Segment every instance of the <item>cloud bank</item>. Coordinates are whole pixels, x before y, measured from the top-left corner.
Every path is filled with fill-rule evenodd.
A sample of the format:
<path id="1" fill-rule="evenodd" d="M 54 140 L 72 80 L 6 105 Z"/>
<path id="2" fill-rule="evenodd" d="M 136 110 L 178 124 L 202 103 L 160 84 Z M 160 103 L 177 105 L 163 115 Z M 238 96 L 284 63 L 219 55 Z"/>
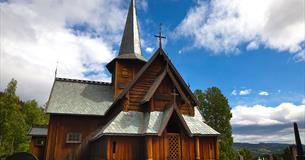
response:
<path id="1" fill-rule="evenodd" d="M 64 0 L 66 1 L 40 0 L 19 0 L 17 1 L 9 1 L 0 3 L 1 11 L 1 38 L 0 83 L 0 89 L 3 90 L 12 77 L 18 80 L 18 86 L 17 93 L 23 99 L 30 99 L 34 98 L 39 100 L 40 104 L 44 104 L 46 102 L 53 80 L 56 64 L 58 61 L 58 77 L 64 77 L 99 80 L 106 81 L 110 80 L 104 66 L 114 57 L 115 53 L 113 45 L 118 45 L 124 25 L 128 3 L 122 0 L 93 0 L 89 3 L 85 1 Z"/>
<path id="2" fill-rule="evenodd" d="M 195 43 L 193 47 L 210 49 L 216 54 L 224 53 L 225 54 L 235 54 L 239 53 L 241 45 L 246 45 L 248 50 L 258 49 L 260 47 L 264 47 L 274 49 L 280 51 L 288 51 L 294 55 L 295 59 L 305 61 L 304 26 L 305 16 L 304 12 L 305 8 L 304 1 L 300 0 L 245 0 L 213 0 L 208 3 L 202 0 L 198 0 L 197 5 L 191 8 L 176 30 L 178 35 L 182 37 L 191 37 Z"/>
<path id="3" fill-rule="evenodd" d="M 305 138 L 303 133 L 305 132 L 305 104 L 298 105 L 291 103 L 281 103 L 280 105 L 273 107 L 265 106 L 261 105 L 247 106 L 237 106 L 233 107 L 232 112 L 232 116 L 231 123 L 233 127 L 233 134 L 235 142 L 248 142 L 252 143 L 267 142 L 275 142 L 290 143 L 294 143 L 294 135 L 292 123 L 297 122 L 299 126 L 302 138 Z"/>

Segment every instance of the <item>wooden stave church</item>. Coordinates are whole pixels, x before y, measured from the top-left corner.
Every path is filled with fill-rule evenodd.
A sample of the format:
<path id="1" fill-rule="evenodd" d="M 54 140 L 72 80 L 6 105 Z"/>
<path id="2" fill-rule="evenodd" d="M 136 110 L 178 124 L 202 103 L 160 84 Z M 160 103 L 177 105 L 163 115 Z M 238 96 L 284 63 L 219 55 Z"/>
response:
<path id="1" fill-rule="evenodd" d="M 147 159 L 151 160 L 174 159 L 219 160 L 218 133 L 206 124 L 197 107 L 199 103 L 162 48 L 161 46 L 148 61 L 142 56 L 136 10 L 135 0 L 131 0 L 119 53 L 106 67 L 112 74 L 112 83 L 61 78 L 55 78 L 47 106 L 46 111 L 50 116 L 47 139 L 44 154 L 46 160 L 88 159 L 97 160 Z"/>

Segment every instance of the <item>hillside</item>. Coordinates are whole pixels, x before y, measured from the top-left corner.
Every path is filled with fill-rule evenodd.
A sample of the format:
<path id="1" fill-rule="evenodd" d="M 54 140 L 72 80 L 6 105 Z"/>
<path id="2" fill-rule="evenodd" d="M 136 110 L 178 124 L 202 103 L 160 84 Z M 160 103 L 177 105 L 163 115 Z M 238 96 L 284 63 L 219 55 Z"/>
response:
<path id="1" fill-rule="evenodd" d="M 282 153 L 282 152 L 284 148 L 289 146 L 289 144 L 271 143 L 261 143 L 257 144 L 243 143 L 234 143 L 234 148 L 237 150 L 241 150 L 239 149 L 245 148 L 251 151 L 251 152 L 254 157 L 259 155 L 274 154 L 278 154 Z M 305 145 L 303 145 L 303 148 L 305 148 Z"/>

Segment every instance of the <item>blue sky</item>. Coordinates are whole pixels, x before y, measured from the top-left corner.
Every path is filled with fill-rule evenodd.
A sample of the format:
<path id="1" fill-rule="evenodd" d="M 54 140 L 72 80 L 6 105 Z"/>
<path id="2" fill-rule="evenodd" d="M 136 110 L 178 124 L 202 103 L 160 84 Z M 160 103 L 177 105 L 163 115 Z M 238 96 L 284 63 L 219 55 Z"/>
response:
<path id="1" fill-rule="evenodd" d="M 183 76 L 186 82 L 190 83 L 192 90 L 196 89 L 200 89 L 204 90 L 210 86 L 218 86 L 229 99 L 232 106 L 243 104 L 252 105 L 259 103 L 261 104 L 275 106 L 285 101 L 300 104 L 304 97 L 305 83 L 305 66 L 304 61 L 295 60 L 295 55 L 290 53 L 289 50 L 280 51 L 276 49 L 267 47 L 263 45 L 255 50 L 247 50 L 248 41 L 244 41 L 236 46 L 239 50 L 238 52 L 233 51 L 232 53 L 224 54 L 220 52 L 215 55 L 214 51 L 207 48 L 195 48 L 187 49 L 181 53 L 178 52 L 192 45 L 195 41 L 190 38 L 176 38 L 175 31 L 185 17 L 191 8 L 197 5 L 197 1 L 183 1 L 173 0 L 171 1 L 147 1 L 147 8 L 139 7 L 138 12 L 139 21 L 141 28 L 141 34 L 153 49 L 157 47 L 157 42 L 153 36 L 159 29 L 159 23 L 163 23 L 163 32 L 167 37 L 165 49 L 173 62 Z M 251 89 L 251 94 L 244 96 L 235 96 L 231 94 L 233 90 L 239 91 L 249 89 Z M 263 91 L 268 92 L 269 96 L 260 96 L 259 93 Z M 152 55 L 146 52 L 145 56 L 148 58 Z M 303 40 L 303 49 L 304 47 L 304 38 Z"/>
<path id="2" fill-rule="evenodd" d="M 155 35 L 159 30 L 159 22 L 163 23 L 163 34 L 167 37 L 164 48 L 186 82 L 190 84 L 192 90 L 199 89 L 205 90 L 209 87 L 215 86 L 220 88 L 229 101 L 233 115 L 232 121 L 234 138 L 236 142 L 274 142 L 293 143 L 291 122 L 296 121 L 301 124 L 301 131 L 305 131 L 305 57 L 304 8 L 304 1 L 300 0 L 287 1 L 283 0 L 212 0 L 208 1 L 200 0 L 138 0 L 137 4 L 143 55 L 149 60 L 158 45 Z M 0 85 L 2 91 L 12 77 L 18 80 L 17 94 L 24 100 L 36 98 L 42 106 L 47 100 L 54 78 L 54 72 L 57 64 L 59 77 L 110 81 L 110 75 L 105 66 L 117 54 L 125 22 L 129 2 L 122 0 L 102 0 L 80 1 L 69 0 L 61 1 L 19 0 L 21 1 L 0 1 L 1 13 L 1 34 Z M 269 135 L 251 134 L 244 131 L 252 127 L 259 132 L 267 132 Z"/>

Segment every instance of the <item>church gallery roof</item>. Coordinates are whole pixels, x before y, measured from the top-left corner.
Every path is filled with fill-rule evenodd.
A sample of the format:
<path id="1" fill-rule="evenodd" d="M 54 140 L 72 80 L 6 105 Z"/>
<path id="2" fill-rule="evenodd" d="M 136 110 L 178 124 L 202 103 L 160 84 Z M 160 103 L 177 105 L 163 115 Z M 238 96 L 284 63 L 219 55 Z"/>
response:
<path id="1" fill-rule="evenodd" d="M 56 114 L 63 114 L 70 115 L 68 114 L 78 115 L 82 115 L 103 116 L 111 105 L 113 101 L 112 97 L 113 93 L 112 85 L 109 83 L 81 80 L 77 80 L 60 78 L 56 78 L 54 83 L 48 103 L 46 110 L 47 113 Z"/>
<path id="2" fill-rule="evenodd" d="M 29 136 L 36 136 L 43 137 L 47 136 L 48 132 L 48 126 L 40 125 L 33 125 L 30 129 L 28 133 Z"/>
<path id="3" fill-rule="evenodd" d="M 161 135 L 165 126 L 166 126 L 174 110 L 170 107 L 163 112 L 158 111 L 150 112 L 145 112 L 147 113 L 141 112 L 132 111 L 126 112 L 122 111 L 111 121 L 103 128 L 93 136 L 91 140 L 93 141 L 99 138 L 104 135 L 128 135 L 132 136 L 155 135 Z M 186 125 L 183 127 L 189 132 L 190 136 L 212 136 L 219 135 L 219 133 L 206 124 L 204 122 L 199 110 L 195 106 L 195 115 L 193 116 L 186 115 L 182 115 L 181 119 Z"/>

